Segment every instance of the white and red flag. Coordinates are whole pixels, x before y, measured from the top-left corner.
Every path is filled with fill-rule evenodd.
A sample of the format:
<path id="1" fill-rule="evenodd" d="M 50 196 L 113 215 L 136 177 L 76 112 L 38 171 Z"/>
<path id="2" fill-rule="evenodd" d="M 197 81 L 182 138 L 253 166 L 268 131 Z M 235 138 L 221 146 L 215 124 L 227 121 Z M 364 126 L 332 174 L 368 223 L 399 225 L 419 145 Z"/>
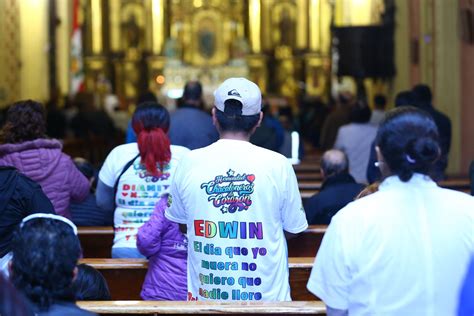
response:
<path id="1" fill-rule="evenodd" d="M 71 46 L 71 94 L 73 95 L 79 92 L 84 90 L 84 65 L 83 60 L 82 37 L 80 17 L 80 0 L 73 0 L 73 21 L 72 25 Z"/>

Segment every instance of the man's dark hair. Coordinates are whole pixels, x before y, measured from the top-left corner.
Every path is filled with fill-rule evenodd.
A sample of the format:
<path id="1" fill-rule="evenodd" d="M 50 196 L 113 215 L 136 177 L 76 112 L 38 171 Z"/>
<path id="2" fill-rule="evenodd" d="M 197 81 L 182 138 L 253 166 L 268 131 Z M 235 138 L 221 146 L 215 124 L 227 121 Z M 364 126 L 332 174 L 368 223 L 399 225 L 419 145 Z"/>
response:
<path id="1" fill-rule="evenodd" d="M 325 152 L 322 157 L 321 162 L 321 169 L 323 170 L 325 178 L 332 176 L 344 173 L 348 173 L 349 169 L 349 164 L 347 156 L 344 152 L 336 149 L 332 149 Z"/>
<path id="2" fill-rule="evenodd" d="M 414 103 L 414 97 L 412 91 L 408 91 L 410 90 L 406 91 L 402 91 L 397 94 L 395 98 L 395 107 L 406 106 L 413 105 Z"/>
<path id="3" fill-rule="evenodd" d="M 387 101 L 385 96 L 380 94 L 376 94 L 378 95 L 375 95 L 374 100 L 375 108 L 380 109 L 384 109 L 386 105 Z"/>
<path id="4" fill-rule="evenodd" d="M 184 101 L 189 100 L 199 101 L 202 97 L 202 86 L 200 82 L 196 81 L 191 81 L 186 83 L 185 88 L 184 86 L 183 97 Z"/>
<path id="5" fill-rule="evenodd" d="M 18 290 L 22 292 L 27 298 L 41 310 L 46 310 L 57 301 L 74 301 L 74 293 L 72 286 L 75 268 L 81 253 L 79 240 L 70 226 L 59 220 L 43 218 L 28 220 L 14 235 L 12 245 L 13 252 L 11 280 Z"/>
<path id="6" fill-rule="evenodd" d="M 137 100 L 137 106 L 141 105 L 142 103 L 151 102 L 157 103 L 158 101 L 157 97 L 156 96 L 153 92 L 149 91 L 144 91 L 144 92 L 140 94 Z"/>
<path id="7" fill-rule="evenodd" d="M 427 106 L 431 105 L 432 99 L 432 94 L 431 90 L 429 86 L 424 84 L 419 84 L 415 86 L 414 86 L 412 90 L 414 99 L 414 103 L 413 105 L 420 107 Z"/>
<path id="8" fill-rule="evenodd" d="M 239 100 L 229 99 L 224 102 L 225 108 L 224 113 L 216 108 L 215 110 L 216 114 L 216 118 L 219 123 L 222 132 L 239 132 L 250 133 L 252 129 L 256 126 L 260 118 L 260 114 L 250 115 L 246 116 L 242 114 L 242 104 Z"/>
<path id="9" fill-rule="evenodd" d="M 86 301 L 91 301 L 110 300 L 111 298 L 110 292 L 106 281 L 102 274 L 97 270 L 90 266 L 85 264 L 79 264 L 78 267 L 78 273 L 73 285 L 74 290 L 77 300 Z"/>
<path id="10" fill-rule="evenodd" d="M 366 102 L 359 100 L 360 101 L 356 102 L 351 109 L 350 116 L 350 121 L 353 123 L 368 123 L 371 117 L 371 111 Z"/>

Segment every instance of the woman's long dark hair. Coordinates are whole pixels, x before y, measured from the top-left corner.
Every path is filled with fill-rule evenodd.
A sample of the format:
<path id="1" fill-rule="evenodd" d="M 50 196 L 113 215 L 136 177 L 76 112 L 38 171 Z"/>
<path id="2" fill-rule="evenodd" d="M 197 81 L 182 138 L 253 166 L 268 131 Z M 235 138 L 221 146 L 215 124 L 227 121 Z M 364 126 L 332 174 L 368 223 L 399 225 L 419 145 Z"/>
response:
<path id="1" fill-rule="evenodd" d="M 137 136 L 137 141 L 142 163 L 150 175 L 159 176 L 164 167 L 171 160 L 171 154 L 170 141 L 167 135 L 170 123 L 170 117 L 168 111 L 160 104 L 153 102 L 146 102 L 138 106 L 132 118 L 132 126 Z M 158 163 L 160 170 L 156 167 Z"/>

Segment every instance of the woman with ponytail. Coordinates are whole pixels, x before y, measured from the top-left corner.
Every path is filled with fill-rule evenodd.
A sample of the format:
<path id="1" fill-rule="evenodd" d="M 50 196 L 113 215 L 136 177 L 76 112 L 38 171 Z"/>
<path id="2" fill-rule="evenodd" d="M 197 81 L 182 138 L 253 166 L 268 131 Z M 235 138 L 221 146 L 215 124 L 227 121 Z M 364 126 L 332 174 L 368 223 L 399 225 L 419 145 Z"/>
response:
<path id="1" fill-rule="evenodd" d="M 176 167 L 182 156 L 190 150 L 183 147 L 171 145 L 167 134 L 170 122 L 169 113 L 164 107 L 154 102 L 147 102 L 138 106 L 132 118 L 132 126 L 137 136 L 137 143 L 132 143 L 121 145 L 113 149 L 107 157 L 99 173 L 99 180 L 96 195 L 97 203 L 101 208 L 109 210 L 114 209 L 114 230 L 115 234 L 112 254 L 112 258 L 141 258 L 145 257 L 138 251 L 136 244 L 138 229 L 151 218 L 156 203 L 166 194 Z"/>
<path id="2" fill-rule="evenodd" d="M 327 304 L 327 315 L 455 315 L 462 283 L 474 250 L 474 198 L 468 194 L 438 187 L 430 176 L 441 151 L 437 127 L 429 114 L 413 107 L 401 107 L 388 112 L 381 124 L 375 141 L 379 167 L 383 178 L 378 191 L 349 204 L 333 217 L 318 252 L 307 288 Z"/>

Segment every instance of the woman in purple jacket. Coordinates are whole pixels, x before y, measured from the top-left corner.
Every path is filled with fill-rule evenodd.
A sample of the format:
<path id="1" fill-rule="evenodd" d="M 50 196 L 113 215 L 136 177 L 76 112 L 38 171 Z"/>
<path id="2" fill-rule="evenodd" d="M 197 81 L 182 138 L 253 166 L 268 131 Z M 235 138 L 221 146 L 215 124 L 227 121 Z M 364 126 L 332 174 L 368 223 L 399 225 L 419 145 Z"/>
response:
<path id="1" fill-rule="evenodd" d="M 70 201 L 81 201 L 87 197 L 90 186 L 89 182 L 75 166 L 70 157 L 62 153 L 62 144 L 57 140 L 46 137 L 46 124 L 43 106 L 38 102 L 30 100 L 15 102 L 7 112 L 7 118 L 0 135 L 0 166 L 12 166 L 33 180 L 40 184 L 45 194 L 51 201 L 57 214 L 71 219 L 69 208 Z"/>
<path id="2" fill-rule="evenodd" d="M 149 259 L 149 268 L 142 288 L 141 297 L 145 300 L 187 300 L 187 237 L 180 232 L 178 224 L 170 221 L 164 216 L 164 212 L 167 206 L 168 195 L 164 195 L 157 203 L 149 221 L 147 222 L 139 229 L 137 237 L 137 246 L 140 252 Z"/>

